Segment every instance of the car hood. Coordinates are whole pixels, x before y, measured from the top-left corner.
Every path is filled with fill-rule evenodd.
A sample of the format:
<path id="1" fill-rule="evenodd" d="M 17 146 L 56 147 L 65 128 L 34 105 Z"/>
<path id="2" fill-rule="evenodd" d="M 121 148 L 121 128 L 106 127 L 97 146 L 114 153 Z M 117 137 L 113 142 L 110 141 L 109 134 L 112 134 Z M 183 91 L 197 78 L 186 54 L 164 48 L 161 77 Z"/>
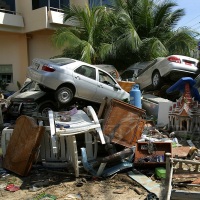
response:
<path id="1" fill-rule="evenodd" d="M 45 95 L 46 93 L 42 91 L 26 91 L 28 92 L 24 92 L 15 96 L 12 100 L 13 101 L 17 100 L 18 99 L 26 99 L 26 98 L 35 100 Z"/>

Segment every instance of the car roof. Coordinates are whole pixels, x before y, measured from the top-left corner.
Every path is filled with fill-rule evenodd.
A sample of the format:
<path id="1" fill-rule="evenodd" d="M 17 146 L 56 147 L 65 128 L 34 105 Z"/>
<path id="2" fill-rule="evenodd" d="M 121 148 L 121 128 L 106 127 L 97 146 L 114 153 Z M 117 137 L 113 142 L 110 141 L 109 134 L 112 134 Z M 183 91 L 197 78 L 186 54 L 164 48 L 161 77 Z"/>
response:
<path id="1" fill-rule="evenodd" d="M 155 62 L 155 60 L 152 61 L 138 62 L 128 67 L 126 70 L 135 69 L 143 69 Z"/>
<path id="2" fill-rule="evenodd" d="M 64 65 L 69 64 L 77 61 L 75 60 L 70 58 L 66 58 L 60 57 L 62 58 L 55 58 L 49 59 L 49 61 L 59 65 Z"/>
<path id="3" fill-rule="evenodd" d="M 97 65 L 93 65 L 105 71 L 109 72 L 117 69 L 112 65 L 103 64 L 99 64 Z"/>

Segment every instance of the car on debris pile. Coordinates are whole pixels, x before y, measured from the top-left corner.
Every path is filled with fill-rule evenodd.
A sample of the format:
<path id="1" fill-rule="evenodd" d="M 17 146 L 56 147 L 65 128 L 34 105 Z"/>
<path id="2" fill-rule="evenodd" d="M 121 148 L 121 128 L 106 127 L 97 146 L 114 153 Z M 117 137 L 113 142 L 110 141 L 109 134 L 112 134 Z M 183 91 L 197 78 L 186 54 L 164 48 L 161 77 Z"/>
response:
<path id="1" fill-rule="evenodd" d="M 9 97 L 8 99 L 10 103 L 7 109 L 7 117 L 16 118 L 21 115 L 26 115 L 31 116 L 35 113 L 41 113 L 42 116 L 48 116 L 48 111 L 51 110 L 57 110 L 58 106 L 52 93 L 47 93 L 41 90 L 36 82 L 32 81 L 31 81 L 26 84 L 18 91 Z"/>
<path id="2" fill-rule="evenodd" d="M 113 65 L 103 64 L 97 64 L 99 65 L 94 65 L 97 67 L 107 72 L 114 78 L 116 79 L 114 80 L 121 81 L 121 79 L 120 75 L 118 71 Z"/>
<path id="3" fill-rule="evenodd" d="M 149 61 L 145 62 L 138 62 L 130 66 L 121 73 L 120 76 L 123 81 L 135 81 L 136 78 L 141 71 L 152 63 L 154 62 L 152 61 Z"/>
<path id="4" fill-rule="evenodd" d="M 121 87 L 124 90 L 128 92 L 130 92 L 131 89 L 135 83 L 131 80 L 125 81 L 123 81 L 118 71 L 113 65 L 103 64 L 97 64 L 99 65 L 94 65 L 97 67 L 104 70 L 110 74 L 117 82 Z"/>
<path id="5" fill-rule="evenodd" d="M 129 101 L 130 97 L 129 93 L 122 89 L 115 79 L 107 72 L 93 65 L 88 64 L 84 62 L 68 58 L 56 58 L 47 60 L 41 59 L 33 59 L 32 65 L 28 67 L 28 77 L 39 84 L 40 89 L 46 92 L 53 92 L 55 97 L 56 101 L 61 104 L 67 104 L 75 98 L 77 98 L 98 103 L 102 103 L 105 97 L 109 99 L 116 98 L 116 99 L 125 100 L 125 99 Z"/>
<path id="6" fill-rule="evenodd" d="M 142 70 L 138 71 L 138 75 L 136 72 L 138 64 L 134 66 L 130 67 L 132 71 L 132 74 L 130 74 L 130 78 L 135 73 L 137 77 L 136 76 L 135 82 L 139 84 L 140 85 L 140 89 L 145 89 L 148 87 L 150 87 L 154 89 L 159 89 L 163 82 L 164 83 L 168 83 L 166 82 L 172 83 L 176 82 L 178 80 L 183 77 L 192 77 L 192 78 L 196 77 L 199 72 L 198 61 L 197 59 L 185 56 L 179 55 L 170 55 L 172 56 L 165 57 L 161 57 L 157 58 L 154 60 L 149 62 L 145 62 L 141 63 L 141 66 L 144 66 Z M 123 74 L 122 73 L 121 76 L 123 80 L 124 78 Z"/>

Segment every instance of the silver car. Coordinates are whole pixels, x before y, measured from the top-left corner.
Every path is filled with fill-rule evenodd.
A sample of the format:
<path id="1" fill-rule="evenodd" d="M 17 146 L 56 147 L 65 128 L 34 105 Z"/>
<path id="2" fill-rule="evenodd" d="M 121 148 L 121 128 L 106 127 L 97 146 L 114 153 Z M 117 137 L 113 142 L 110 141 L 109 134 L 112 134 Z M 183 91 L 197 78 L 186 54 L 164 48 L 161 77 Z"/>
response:
<path id="1" fill-rule="evenodd" d="M 175 82 L 181 78 L 184 77 L 192 77 L 192 78 L 196 77 L 199 72 L 199 69 L 197 65 L 198 64 L 198 60 L 190 57 L 179 55 L 170 55 L 172 56 L 164 57 L 160 57 L 154 60 L 151 64 L 147 66 L 139 73 L 135 82 L 139 84 L 140 85 L 140 89 L 143 89 L 149 87 L 149 86 L 154 88 L 152 89 L 157 89 L 161 87 L 162 83 L 166 82 L 164 83 L 171 82 L 169 83 Z"/>
<path id="2" fill-rule="evenodd" d="M 102 103 L 104 98 L 108 96 L 108 99 L 116 98 L 117 99 L 123 100 L 125 99 L 129 101 L 130 97 L 129 93 L 122 89 L 115 79 L 111 75 L 105 71 L 93 65 L 88 64 L 80 61 L 68 58 L 56 58 L 47 60 L 41 59 L 35 59 L 32 61 L 32 65 L 28 67 L 28 77 L 39 84 L 41 89 L 45 91 L 53 90 L 57 101 L 62 104 L 66 104 L 70 102 L 74 97 L 91 101 L 99 103 Z"/>

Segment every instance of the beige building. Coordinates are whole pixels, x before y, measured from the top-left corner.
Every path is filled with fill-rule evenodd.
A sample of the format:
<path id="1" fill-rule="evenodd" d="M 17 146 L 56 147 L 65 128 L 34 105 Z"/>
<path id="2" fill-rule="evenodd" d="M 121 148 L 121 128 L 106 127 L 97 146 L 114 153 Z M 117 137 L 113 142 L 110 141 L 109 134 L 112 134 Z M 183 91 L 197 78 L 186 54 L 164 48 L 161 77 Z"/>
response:
<path id="1" fill-rule="evenodd" d="M 64 14 L 62 9 L 63 5 L 68 6 L 73 4 L 77 5 L 84 6 L 89 3 L 89 0 L 0 0 L 0 42 L 1 46 L 0 53 L 0 80 L 4 80 L 9 83 L 7 89 L 13 91 L 18 90 L 17 81 L 22 85 L 26 77 L 27 66 L 29 66 L 33 58 L 39 57 L 40 58 L 49 58 L 53 56 L 61 54 L 61 50 L 56 49 L 51 42 L 51 37 L 56 28 L 63 26 L 69 26 L 74 24 L 71 22 L 67 22 L 63 25 L 63 18 Z M 56 5 L 56 7 L 52 7 L 52 4 Z"/>

